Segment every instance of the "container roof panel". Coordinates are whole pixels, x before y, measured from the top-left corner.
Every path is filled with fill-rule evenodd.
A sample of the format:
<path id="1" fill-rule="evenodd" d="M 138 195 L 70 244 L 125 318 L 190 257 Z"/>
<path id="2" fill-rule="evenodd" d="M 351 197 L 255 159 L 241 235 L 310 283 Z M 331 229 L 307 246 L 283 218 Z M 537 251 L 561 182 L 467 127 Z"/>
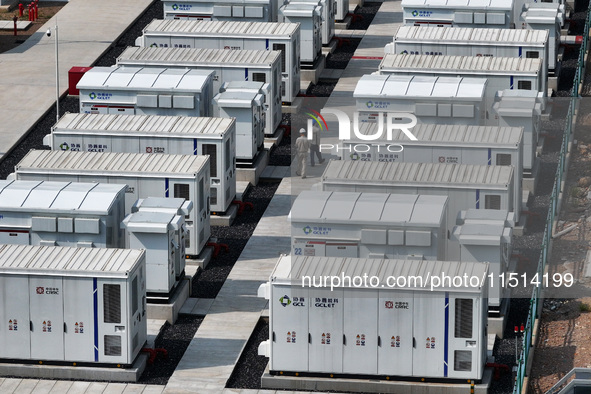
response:
<path id="1" fill-rule="evenodd" d="M 427 195 L 419 195 L 412 212 L 412 215 L 409 221 L 414 224 L 421 224 L 423 223 L 436 225 L 441 223 L 446 214 L 448 197 L 447 196 Z"/>
<path id="2" fill-rule="evenodd" d="M 394 289 L 386 285 L 389 277 L 408 276 L 421 277 L 423 281 L 417 281 L 406 286 L 394 288 L 398 290 L 420 290 L 424 291 L 430 289 L 431 284 L 429 278 L 442 275 L 475 276 L 479 278 L 485 277 L 488 272 L 488 263 L 463 263 L 459 262 L 427 261 L 374 259 L 334 257 L 302 256 L 287 256 L 283 255 L 271 274 L 271 281 L 275 283 L 301 285 L 303 278 L 307 276 L 312 277 L 339 276 L 343 275 L 352 277 L 365 274 L 378 277 L 380 282 L 383 286 L 377 286 L 381 289 Z M 485 290 L 480 287 L 471 287 L 445 288 L 436 289 L 440 292 L 445 291 L 481 293 Z"/>
<path id="3" fill-rule="evenodd" d="M 322 177 L 322 182 L 326 184 L 347 182 L 362 185 L 379 185 L 384 186 L 393 185 L 429 183 L 434 187 L 461 188 L 477 184 L 482 188 L 495 189 L 499 187 L 505 189 L 511 181 L 513 176 L 513 168 L 509 166 L 496 166 L 455 164 L 386 162 L 338 161 L 331 160 L 328 165 Z"/>
<path id="4" fill-rule="evenodd" d="M 182 69 L 166 69 L 153 80 L 152 85 L 145 85 L 138 80 L 138 87 L 152 87 L 156 89 L 172 89 L 179 88 L 182 80 L 187 71 Z M 154 74 L 148 71 L 151 69 L 144 69 L 143 72 L 148 70 L 147 74 L 151 75 Z M 201 85 L 194 86 L 200 88 Z"/>
<path id="5" fill-rule="evenodd" d="M 109 77 L 101 86 L 116 87 L 125 87 L 130 85 L 131 81 L 135 78 L 137 73 L 142 69 L 133 67 L 128 68 L 118 67 L 112 67 L 108 69 L 112 70 L 112 71 Z"/>
<path id="6" fill-rule="evenodd" d="M 355 208 L 353 211 L 351 218 L 352 221 L 360 221 L 364 220 L 374 222 L 380 221 L 384 212 L 385 204 L 389 196 L 384 193 L 365 193 L 360 195 L 355 204 Z"/>
<path id="7" fill-rule="evenodd" d="M 300 220 L 317 219 L 321 217 L 327 201 L 330 197 L 332 193 L 330 192 L 321 192 L 303 191 L 295 200 L 291 208 L 291 217 Z"/>
<path id="8" fill-rule="evenodd" d="M 17 273 L 31 275 L 89 277 L 113 277 L 126 278 L 129 274 L 143 258 L 144 254 L 143 250 L 105 248 L 77 248 L 19 245 L 0 245 L 0 273 Z"/>
<path id="9" fill-rule="evenodd" d="M 330 221 L 338 220 L 339 221 L 343 220 L 347 221 L 352 220 L 352 216 L 356 208 L 356 204 L 360 196 L 360 193 L 341 192 L 343 193 L 332 193 L 327 201 L 321 214 L 321 218 Z"/>
<path id="10" fill-rule="evenodd" d="M 24 182 L 12 182 L 3 189 L 0 195 L 0 206 L 8 208 L 11 207 L 18 207 L 22 206 L 30 194 L 31 190 L 38 186 L 43 181 L 26 181 Z"/>
<path id="11" fill-rule="evenodd" d="M 109 78 L 114 69 L 107 67 L 93 67 L 82 76 L 77 85 L 77 88 L 81 88 L 99 86 L 103 86 Z"/>
<path id="12" fill-rule="evenodd" d="M 384 85 L 388 78 L 388 76 L 378 75 L 363 75 L 359 80 L 355 88 L 354 93 L 354 97 L 363 97 L 376 95 L 380 94 Z"/>
<path id="13" fill-rule="evenodd" d="M 69 173 L 83 170 L 88 173 L 104 174 L 114 176 L 149 176 L 159 174 L 167 174 L 177 176 L 187 176 L 192 177 L 209 164 L 209 157 L 205 156 L 181 155 L 158 155 L 127 153 L 111 153 L 50 151 L 40 150 L 31 150 L 21 161 L 17 166 L 17 172 L 38 171 L 46 173 Z"/>
<path id="14" fill-rule="evenodd" d="M 459 85 L 457 90 L 456 97 L 471 98 L 480 98 L 484 96 L 486 88 L 487 82 L 487 78 L 472 78 L 464 77 Z"/>

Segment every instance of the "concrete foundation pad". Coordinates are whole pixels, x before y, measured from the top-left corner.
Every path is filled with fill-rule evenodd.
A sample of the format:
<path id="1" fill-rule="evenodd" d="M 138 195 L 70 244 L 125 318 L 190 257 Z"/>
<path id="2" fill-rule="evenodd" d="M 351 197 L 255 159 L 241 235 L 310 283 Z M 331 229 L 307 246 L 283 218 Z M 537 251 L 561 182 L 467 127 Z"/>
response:
<path id="1" fill-rule="evenodd" d="M 309 68 L 304 68 L 302 67 L 300 71 L 301 75 L 301 81 L 309 81 L 313 83 L 313 84 L 317 84 L 320 76 L 325 67 L 326 57 L 323 53 L 314 65 Z"/>
<path id="2" fill-rule="evenodd" d="M 182 307 L 180 311 L 181 314 L 185 314 L 201 316 L 206 316 L 214 301 L 214 299 L 194 298 L 189 298 Z"/>
<path id="3" fill-rule="evenodd" d="M 535 191 L 537 184 L 537 177 L 540 167 L 540 160 L 538 156 L 534 162 L 533 168 L 532 168 L 531 172 L 525 172 L 524 170 L 524 175 L 522 179 L 522 190 L 527 191 L 535 195 Z"/>
<path id="4" fill-rule="evenodd" d="M 303 80 L 300 80 L 300 94 L 306 94 L 306 93 L 308 89 L 312 84 L 312 82 L 313 81 L 301 79 Z"/>
<path id="5" fill-rule="evenodd" d="M 137 382 L 146 367 L 148 357 L 147 354 L 139 354 L 134 363 L 130 368 L 118 368 L 75 366 L 66 366 L 27 364 L 0 364 L 0 376 L 16 376 L 24 378 L 51 379 L 79 380 L 121 382 Z"/>
<path id="6" fill-rule="evenodd" d="M 14 23 L 11 19 L 10 21 L 6 20 L 7 21 L 0 21 L 0 30 L 5 30 L 12 31 L 14 28 Z M 17 21 L 17 31 L 20 31 L 25 30 L 31 26 L 33 22 L 29 21 Z"/>
<path id="7" fill-rule="evenodd" d="M 240 182 L 236 182 L 236 200 L 241 201 L 243 201 L 243 196 L 246 192 L 251 186 L 250 182 L 242 181 L 238 181 Z"/>
<path id="8" fill-rule="evenodd" d="M 270 179 L 281 179 L 291 177 L 291 166 L 268 166 L 265 170 L 261 175 L 261 178 Z"/>
<path id="9" fill-rule="evenodd" d="M 319 78 L 319 80 L 330 81 L 338 80 L 340 79 L 342 75 L 344 70 L 340 69 L 324 69 Z"/>
<path id="10" fill-rule="evenodd" d="M 211 260 L 213 252 L 213 247 L 205 247 L 197 257 L 196 259 L 186 259 L 186 265 L 189 266 L 196 266 L 200 268 L 201 269 L 205 269 L 205 268 Z"/>
<path id="11" fill-rule="evenodd" d="M 147 315 L 149 319 L 154 319 L 165 320 L 172 324 L 176 321 L 180 310 L 190 294 L 191 282 L 190 280 L 181 280 L 175 289 L 168 303 L 147 303 Z"/>
<path id="12" fill-rule="evenodd" d="M 279 145 L 281 142 L 284 136 L 285 130 L 284 128 L 278 128 L 273 135 L 269 135 L 265 134 L 264 142 L 265 144 L 265 148 L 270 150 L 273 145 Z M 269 146 L 267 145 L 270 144 Z"/>
<path id="13" fill-rule="evenodd" d="M 338 42 L 334 37 L 328 44 L 324 45 L 323 44 L 322 51 L 323 55 L 327 56 L 332 53 L 334 53 L 337 47 L 338 43 Z"/>
<path id="14" fill-rule="evenodd" d="M 352 19 L 350 15 L 347 15 L 343 21 L 336 21 L 335 24 L 335 30 L 344 30 L 348 29 L 351 23 L 351 19 Z"/>
<path id="15" fill-rule="evenodd" d="M 253 186 L 257 185 L 261 174 L 266 167 L 268 163 L 269 157 L 269 151 L 265 149 L 260 151 L 252 166 L 247 168 L 237 168 L 236 173 L 236 177 L 237 181 L 245 181 L 250 182 Z"/>
<path id="16" fill-rule="evenodd" d="M 277 375 L 269 375 L 268 366 L 261 379 L 261 387 L 264 389 L 283 389 L 303 391 L 359 392 L 407 394 L 435 394 L 470 393 L 471 384 L 467 383 L 443 383 L 408 381 L 361 379 L 327 378 Z M 490 367 L 484 371 L 482 383 L 474 385 L 474 394 L 487 394 L 492 379 L 493 371 Z"/>
<path id="17" fill-rule="evenodd" d="M 288 113 L 293 114 L 299 112 L 301 108 L 303 102 L 303 98 L 299 97 L 296 97 L 292 103 L 288 105 L 282 105 L 282 113 Z"/>
<path id="18" fill-rule="evenodd" d="M 221 214 L 210 214 L 210 226 L 225 226 L 227 227 L 231 225 L 236 217 L 238 209 L 236 204 L 230 204 L 229 208 L 227 209 L 225 213 Z"/>

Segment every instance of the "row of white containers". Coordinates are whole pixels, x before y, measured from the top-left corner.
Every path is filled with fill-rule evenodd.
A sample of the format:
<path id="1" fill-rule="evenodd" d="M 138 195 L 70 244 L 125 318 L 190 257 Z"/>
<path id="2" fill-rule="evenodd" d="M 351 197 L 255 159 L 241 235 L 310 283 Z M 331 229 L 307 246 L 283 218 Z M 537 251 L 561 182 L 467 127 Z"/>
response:
<path id="1" fill-rule="evenodd" d="M 169 20 L 154 20 L 145 27 L 142 34 L 136 41 L 136 46 L 143 47 L 188 48 L 197 48 L 239 50 L 243 49 L 272 51 L 281 51 L 281 93 L 282 101 L 291 103 L 300 91 L 300 28 L 298 24 L 292 23 L 217 21 L 213 22 L 203 21 Z"/>

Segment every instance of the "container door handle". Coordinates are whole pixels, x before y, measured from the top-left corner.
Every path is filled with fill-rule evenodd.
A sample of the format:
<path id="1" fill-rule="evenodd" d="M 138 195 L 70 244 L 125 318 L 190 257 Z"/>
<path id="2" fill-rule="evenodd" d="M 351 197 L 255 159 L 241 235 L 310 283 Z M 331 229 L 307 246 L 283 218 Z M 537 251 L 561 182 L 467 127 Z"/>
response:
<path id="1" fill-rule="evenodd" d="M 378 336 L 378 347 L 381 347 L 382 346 L 381 341 L 381 336 Z"/>
<path id="2" fill-rule="evenodd" d="M 308 333 L 308 341 L 310 345 L 312 342 L 312 337 L 310 333 Z"/>
<path id="3" fill-rule="evenodd" d="M 346 345 L 346 336 L 347 335 L 343 334 L 343 345 Z"/>
<path id="4" fill-rule="evenodd" d="M 276 341 L 275 337 L 275 333 L 273 330 L 272 335 L 272 341 L 275 342 Z"/>
<path id="5" fill-rule="evenodd" d="M 33 331 L 33 324 L 31 320 L 30 323 L 30 331 Z"/>
<path id="6" fill-rule="evenodd" d="M 416 348 L 416 340 L 413 336 L 413 348 Z"/>
<path id="7" fill-rule="evenodd" d="M 64 333 L 67 333 L 67 325 L 65 321 L 63 324 L 63 329 Z"/>

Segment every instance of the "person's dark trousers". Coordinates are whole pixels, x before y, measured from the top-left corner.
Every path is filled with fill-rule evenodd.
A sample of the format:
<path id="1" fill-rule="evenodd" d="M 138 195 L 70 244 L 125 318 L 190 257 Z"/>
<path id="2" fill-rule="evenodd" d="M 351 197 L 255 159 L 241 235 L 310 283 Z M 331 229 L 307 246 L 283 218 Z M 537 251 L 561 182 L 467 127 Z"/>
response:
<path id="1" fill-rule="evenodd" d="M 315 160 L 314 155 L 316 155 L 318 159 L 319 164 L 321 164 L 325 161 L 322 157 L 319 147 L 319 145 L 311 144 L 310 147 L 310 154 L 311 166 L 315 166 Z"/>

